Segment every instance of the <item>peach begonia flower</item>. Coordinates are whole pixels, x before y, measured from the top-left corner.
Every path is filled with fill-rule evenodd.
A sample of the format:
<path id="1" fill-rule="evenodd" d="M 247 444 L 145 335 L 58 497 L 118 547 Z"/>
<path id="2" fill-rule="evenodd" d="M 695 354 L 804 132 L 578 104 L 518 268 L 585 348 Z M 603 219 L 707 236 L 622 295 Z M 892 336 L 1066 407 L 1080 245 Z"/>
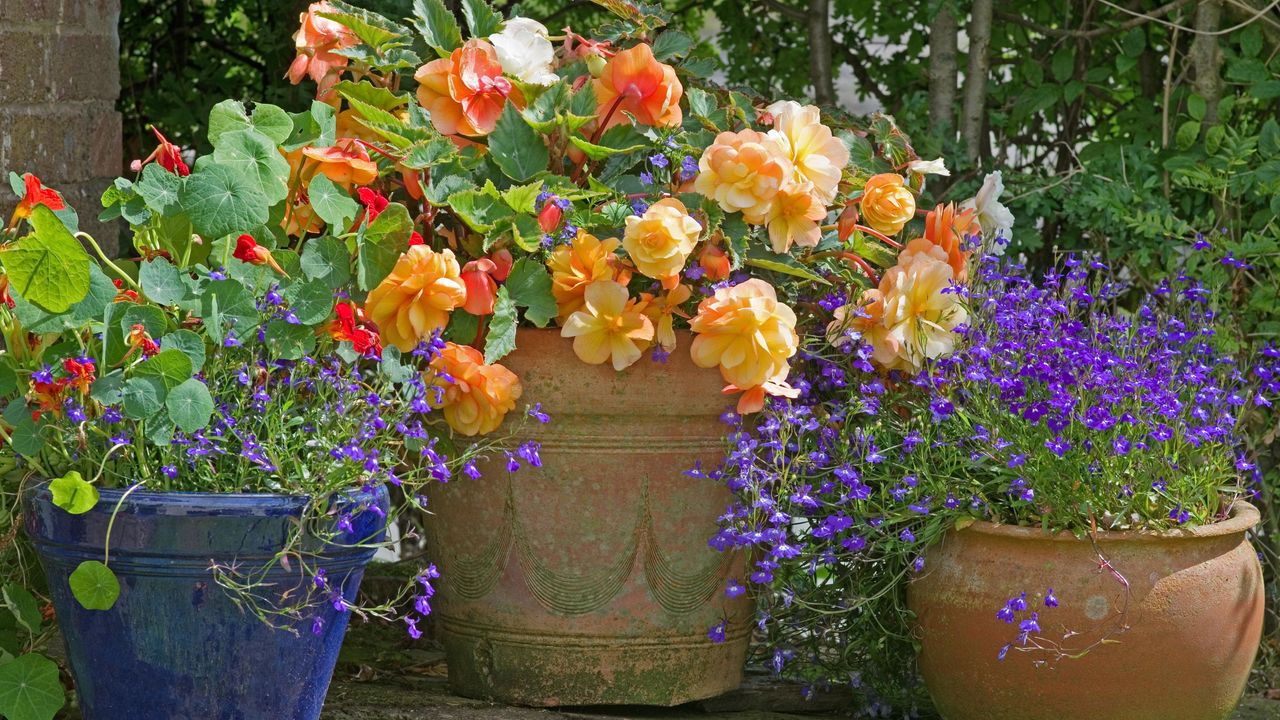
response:
<path id="1" fill-rule="evenodd" d="M 786 155 L 791 161 L 798 179 L 812 183 L 814 194 L 823 205 L 830 204 L 835 198 L 844 167 L 849 164 L 850 156 L 849 151 L 843 140 L 834 136 L 829 128 L 821 122 L 819 109 L 815 106 L 802 106 L 792 101 L 780 101 L 770 106 L 768 110 L 773 117 L 774 128 L 768 134 L 780 142 Z"/>
<path id="2" fill-rule="evenodd" d="M 672 66 L 657 61 L 649 45 L 642 43 L 619 52 L 609 59 L 600 75 L 592 81 L 597 104 L 597 118 L 604 123 L 604 129 L 628 122 L 624 112 L 632 115 L 638 124 L 656 127 L 677 127 L 682 123 L 683 115 L 679 104 L 683 94 L 683 89 Z"/>
<path id="3" fill-rule="evenodd" d="M 826 207 L 812 190 L 811 183 L 790 181 L 777 194 L 763 223 L 767 224 L 772 248 L 775 253 L 787 253 L 793 244 L 805 247 L 815 247 L 821 238 L 821 230 L 819 224 L 827 215 Z"/>
<path id="4" fill-rule="evenodd" d="M 304 13 L 300 14 L 300 27 L 294 36 L 297 55 L 287 71 L 287 78 L 295 85 L 308 76 L 318 85 L 319 95 L 324 96 L 337 81 L 341 70 L 347 66 L 349 59 L 333 51 L 356 46 L 360 41 L 347 27 L 333 20 L 321 17 L 320 13 L 332 13 L 337 11 L 327 2 L 313 2 Z"/>
<path id="5" fill-rule="evenodd" d="M 902 227 L 914 216 L 916 205 L 915 196 L 905 185 L 903 177 L 895 173 L 884 173 L 875 175 L 868 179 L 864 187 L 860 203 L 861 215 L 868 226 L 887 235 L 893 235 L 901 231 Z"/>
<path id="6" fill-rule="evenodd" d="M 655 295 L 648 293 L 641 293 L 641 301 L 638 306 L 654 325 L 656 342 L 665 352 L 671 352 L 676 348 L 677 342 L 674 327 L 674 315 L 688 316 L 679 309 L 693 295 L 690 286 L 681 284 L 661 295 Z"/>
<path id="7" fill-rule="evenodd" d="M 441 408 L 446 421 L 453 430 L 465 436 L 472 436 L 490 433 L 497 429 L 523 393 L 522 383 L 514 373 L 501 364 L 485 364 L 482 354 L 473 347 L 448 342 L 430 364 L 430 370 L 436 374 L 432 384 L 442 390 L 428 392 L 428 400 L 434 407 Z"/>
<path id="8" fill-rule="evenodd" d="M 774 138 L 762 133 L 748 129 L 737 132 L 721 132 L 703 153 L 699 161 L 699 173 L 694 183 L 695 191 L 716 201 L 725 212 L 743 212 L 749 222 L 760 224 L 772 206 L 774 198 L 782 186 L 793 175 L 793 167 L 783 146 Z"/>
<path id="9" fill-rule="evenodd" d="M 692 344 L 691 356 L 695 364 L 704 368 L 719 367 L 722 377 L 738 390 L 746 392 L 768 383 L 780 388 L 789 371 L 789 360 L 797 351 L 799 339 L 795 330 L 796 316 L 790 307 L 778 301 L 774 287 L 760 279 L 751 279 L 732 287 L 721 288 L 700 303 L 696 316 L 690 321 L 690 329 L 697 334 Z"/>
<path id="10" fill-rule="evenodd" d="M 589 364 L 601 364 L 610 359 L 615 370 L 620 371 L 636 362 L 655 335 L 654 327 L 650 319 L 637 308 L 635 300 L 630 298 L 626 286 L 613 281 L 604 280 L 591 283 L 585 289 L 583 307 L 568 317 L 561 331 L 561 336 L 574 338 L 573 348 L 578 358 Z"/>
<path id="11" fill-rule="evenodd" d="M 558 246 L 550 255 L 547 264 L 552 276 L 552 292 L 557 304 L 559 321 L 562 325 L 571 314 L 582 308 L 585 289 L 591 283 L 602 280 L 615 280 L 625 286 L 631 280 L 631 271 L 621 265 L 615 254 L 620 245 L 620 240 L 610 238 L 603 241 L 580 230 L 576 237 L 568 244 Z"/>
<path id="12" fill-rule="evenodd" d="M 413 77 L 419 84 L 417 91 L 418 102 L 429 112 L 432 123 L 439 132 L 446 135 L 483 136 L 492 132 L 509 98 L 518 108 L 524 105 L 523 95 L 503 74 L 503 69 L 494 46 L 483 39 L 471 39 L 451 53 L 450 57 L 434 60 L 420 67 Z"/>
<path id="13" fill-rule="evenodd" d="M 697 241 L 702 228 L 700 224 L 688 214 L 687 208 L 676 198 L 665 198 L 651 205 L 642 216 L 629 216 L 625 220 L 624 248 L 638 269 L 643 275 L 660 281 L 665 290 L 678 286 L 680 274 Z"/>
<path id="14" fill-rule="evenodd" d="M 402 254 L 391 272 L 368 296 L 364 307 L 369 317 L 378 327 L 384 341 L 408 353 L 420 342 L 429 340 L 434 332 L 441 330 L 447 325 L 450 312 L 466 303 L 466 288 L 460 276 L 459 264 L 450 248 L 437 252 L 425 245 L 414 245 Z"/>
<path id="15" fill-rule="evenodd" d="M 953 203 L 940 204 L 926 215 L 924 238 L 940 248 L 946 253 L 948 262 L 958 281 L 963 282 L 967 277 L 967 263 L 973 249 L 966 247 L 966 236 L 980 234 L 980 229 L 974 218 L 976 212 L 972 209 L 957 210 Z"/>
<path id="16" fill-rule="evenodd" d="M 883 301 L 881 324 L 885 333 L 870 338 L 876 352 L 874 358 L 887 369 L 900 369 L 910 373 L 919 372 L 926 360 L 946 356 L 954 350 L 956 339 L 955 328 L 968 320 L 967 312 L 954 289 L 955 277 L 940 248 L 922 239 L 918 239 L 909 244 L 898 264 L 885 273 L 880 285 Z"/>

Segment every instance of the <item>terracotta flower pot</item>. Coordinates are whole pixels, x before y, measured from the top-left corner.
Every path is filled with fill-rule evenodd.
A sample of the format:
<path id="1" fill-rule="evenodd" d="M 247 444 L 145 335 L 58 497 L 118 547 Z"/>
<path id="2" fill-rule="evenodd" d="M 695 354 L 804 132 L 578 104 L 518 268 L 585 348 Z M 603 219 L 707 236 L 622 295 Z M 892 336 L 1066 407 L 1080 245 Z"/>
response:
<path id="1" fill-rule="evenodd" d="M 921 667 L 928 690 L 946 720 L 1060 720 L 1065 717 L 1098 720 L 1212 720 L 1228 718 L 1243 692 L 1258 647 L 1264 615 L 1263 578 L 1258 558 L 1245 533 L 1259 521 L 1258 509 L 1240 502 L 1226 521 L 1189 530 L 1163 533 L 1100 533 L 1098 547 L 1130 585 L 1127 614 L 1120 615 L 1126 595 L 1123 585 L 1101 566 L 1091 542 L 1029 528 L 977 523 L 952 533 L 927 553 L 925 571 L 909 587 L 909 606 L 917 615 Z M 1059 643 L 1066 651 L 1083 649 L 1106 636 L 1118 642 L 1098 645 L 1082 657 L 1054 660 L 1051 652 L 1010 650 L 1004 661 L 997 658 L 1002 645 L 1017 644 L 1018 625 L 1000 622 L 995 615 L 1009 599 L 1026 591 L 1029 611 L 1039 612 L 1040 637 Z M 1060 605 L 1056 608 L 1045 607 L 1044 596 L 1050 586 Z M 1081 633 L 1064 640 L 1065 631 Z"/>
<path id="2" fill-rule="evenodd" d="M 511 475 L 501 455 L 482 467 L 482 480 L 458 479 L 431 491 L 428 536 L 442 573 L 437 615 L 447 653 L 450 683 L 459 694 L 533 706 L 604 704 L 672 705 L 721 694 L 740 685 L 749 636 L 750 599 L 725 599 L 725 579 L 742 576 L 743 556 L 716 552 L 707 545 L 732 497 L 721 483 L 684 474 L 698 462 L 710 469 L 723 457 L 724 426 L 718 418 L 728 405 L 718 372 L 696 368 L 688 358 L 689 334 L 665 364 L 646 357 L 624 372 L 582 363 L 555 330 L 520 330 L 517 350 L 502 361 L 521 378 L 525 390 L 520 405 L 538 403 L 553 419 L 546 425 L 509 416 L 508 427 L 520 430 L 513 441 L 540 441 L 542 468 L 526 467 Z M 726 642 L 718 644 L 708 640 L 708 627 L 729 619 Z"/>

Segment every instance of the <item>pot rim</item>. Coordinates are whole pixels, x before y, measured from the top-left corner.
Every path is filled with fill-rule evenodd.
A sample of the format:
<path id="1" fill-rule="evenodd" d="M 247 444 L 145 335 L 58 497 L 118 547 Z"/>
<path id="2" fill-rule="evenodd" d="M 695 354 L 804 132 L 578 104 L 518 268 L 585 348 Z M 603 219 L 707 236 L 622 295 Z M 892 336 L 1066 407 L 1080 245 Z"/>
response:
<path id="1" fill-rule="evenodd" d="M 1155 542 L 1184 539 L 1221 537 L 1247 532 L 1260 522 L 1260 511 L 1250 503 L 1242 499 L 1232 501 L 1228 516 L 1224 519 L 1210 524 L 1160 531 L 1147 530 L 1101 531 L 1095 535 L 1099 543 L 1119 542 Z M 1068 530 L 1050 534 L 1040 528 L 977 520 L 960 531 L 1026 540 L 1065 542 L 1076 542 L 1080 539 Z"/>
<path id="2" fill-rule="evenodd" d="M 301 510 L 311 501 L 311 496 L 300 494 L 272 493 L 226 493 L 202 491 L 172 491 L 141 489 L 129 493 L 120 507 L 123 512 L 128 508 L 172 507 L 179 506 L 194 512 L 208 511 L 213 512 L 248 509 L 259 511 L 266 510 Z M 113 510 L 129 488 L 99 488 L 99 507 L 108 507 Z M 49 480 L 42 480 L 32 485 L 32 492 L 48 492 Z M 375 497 L 388 495 L 385 484 L 380 483 L 376 486 Z M 359 488 L 350 488 L 349 493 L 359 493 Z"/>

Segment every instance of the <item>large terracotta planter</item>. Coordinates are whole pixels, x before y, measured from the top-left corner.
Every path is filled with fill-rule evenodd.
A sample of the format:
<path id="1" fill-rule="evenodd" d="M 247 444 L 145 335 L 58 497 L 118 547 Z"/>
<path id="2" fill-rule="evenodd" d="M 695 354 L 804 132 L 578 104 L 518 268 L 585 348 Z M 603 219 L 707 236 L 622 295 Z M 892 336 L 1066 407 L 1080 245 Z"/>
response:
<path id="1" fill-rule="evenodd" d="M 1108 573 L 1099 571 L 1099 559 L 1090 543 L 1067 535 L 1050 535 L 1037 529 L 977 523 L 952 533 L 926 554 L 926 570 L 909 588 L 909 605 L 917 616 L 921 667 L 928 690 L 946 720 L 1060 720 L 1065 717 L 1098 720 L 1217 720 L 1229 717 L 1244 689 L 1259 643 L 1264 614 L 1263 580 L 1259 560 L 1245 533 L 1260 520 L 1256 508 L 1240 502 L 1227 520 L 1208 526 L 1166 533 L 1102 533 L 1098 547 L 1132 586 L 1125 631 L 1113 636 L 1117 643 L 1100 645 L 1079 659 L 1064 659 L 1038 667 L 1033 661 L 1051 659 L 1044 653 L 1010 652 L 1003 661 L 996 659 L 1000 647 L 1015 640 L 1017 628 L 999 621 L 995 615 L 1010 597 L 1026 591 L 1031 610 L 1039 610 L 1042 635 L 1073 649 L 1091 644 L 1118 622 L 1117 612 L 1125 599 L 1122 586 Z M 1051 586 L 1061 605 L 1046 609 L 1041 595 Z M 1082 634 L 1062 641 L 1065 628 Z"/>
<path id="2" fill-rule="evenodd" d="M 501 456 L 482 467 L 485 477 L 437 486 L 430 495 L 429 541 L 443 572 L 436 610 L 448 658 L 450 683 L 459 694 L 533 706 L 612 704 L 672 705 L 721 694 L 740 685 L 749 636 L 750 601 L 745 597 L 727 600 L 723 591 L 727 577 L 741 577 L 743 556 L 716 552 L 707 545 L 732 497 L 721 483 L 684 474 L 698 462 L 710 470 L 722 459 L 724 428 L 718 418 L 731 401 L 722 395 L 719 373 L 694 367 L 688 357 L 689 334 L 680 336 L 681 347 L 663 364 L 645 357 L 624 372 L 582 363 L 555 330 L 520 330 L 516 351 L 501 361 L 521 377 L 525 391 L 520 403 L 540 403 L 553 420 L 545 425 L 509 417 L 516 441 L 540 441 L 542 466 L 508 474 Z M 727 641 L 716 645 L 707 638 L 707 628 L 728 618 Z"/>

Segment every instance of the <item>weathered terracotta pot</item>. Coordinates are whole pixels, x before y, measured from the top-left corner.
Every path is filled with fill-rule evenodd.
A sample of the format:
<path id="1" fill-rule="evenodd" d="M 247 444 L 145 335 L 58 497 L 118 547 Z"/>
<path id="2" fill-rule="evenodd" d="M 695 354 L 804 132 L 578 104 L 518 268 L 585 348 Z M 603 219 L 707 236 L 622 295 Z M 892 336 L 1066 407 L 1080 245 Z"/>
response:
<path id="1" fill-rule="evenodd" d="M 909 606 L 917 615 L 921 670 L 939 712 L 948 720 L 1060 720 L 1065 717 L 1098 720 L 1217 720 L 1229 717 L 1244 689 L 1259 643 L 1264 614 L 1263 578 L 1258 558 L 1245 533 L 1260 520 L 1257 509 L 1240 502 L 1226 521 L 1189 530 L 1164 533 L 1102 533 L 1097 547 L 1131 586 L 1127 616 L 1118 615 L 1126 597 L 1123 585 L 1103 570 L 1091 543 L 1066 535 L 1050 535 L 1034 528 L 999 526 L 981 522 L 952 533 L 926 554 L 926 570 L 909 587 Z M 1053 661 L 1049 653 L 1011 651 L 1003 661 L 996 659 L 1001 646 L 1016 640 L 1017 626 L 998 621 L 996 614 L 1009 598 L 1026 591 L 1029 609 L 1039 611 L 1040 636 L 1060 643 L 1067 651 L 1087 647 L 1116 627 L 1129 627 L 1081 657 Z M 1042 597 L 1051 586 L 1061 606 L 1045 608 Z M 1081 634 L 1063 640 L 1067 630 Z"/>
<path id="2" fill-rule="evenodd" d="M 522 378 L 522 405 L 540 403 L 553 420 L 545 425 L 512 416 L 500 432 L 516 429 L 515 441 L 540 441 L 542 466 L 508 473 L 501 455 L 482 467 L 485 477 L 437 486 L 429 496 L 428 540 L 443 573 L 436 608 L 447 656 L 451 686 L 461 695 L 535 706 L 606 704 L 672 705 L 721 694 L 740 685 L 749 637 L 750 599 L 725 599 L 725 579 L 740 576 L 745 561 L 741 554 L 721 554 L 707 545 L 732 497 L 721 483 L 684 474 L 698 462 L 709 470 L 723 457 L 724 426 L 718 417 L 731 402 L 722 395 L 719 373 L 694 367 L 688 356 L 689 334 L 665 364 L 645 357 L 624 372 L 582 363 L 555 330 L 520 330 L 516 351 L 501 361 Z M 726 643 L 711 643 L 706 631 L 724 618 L 729 621 Z"/>

